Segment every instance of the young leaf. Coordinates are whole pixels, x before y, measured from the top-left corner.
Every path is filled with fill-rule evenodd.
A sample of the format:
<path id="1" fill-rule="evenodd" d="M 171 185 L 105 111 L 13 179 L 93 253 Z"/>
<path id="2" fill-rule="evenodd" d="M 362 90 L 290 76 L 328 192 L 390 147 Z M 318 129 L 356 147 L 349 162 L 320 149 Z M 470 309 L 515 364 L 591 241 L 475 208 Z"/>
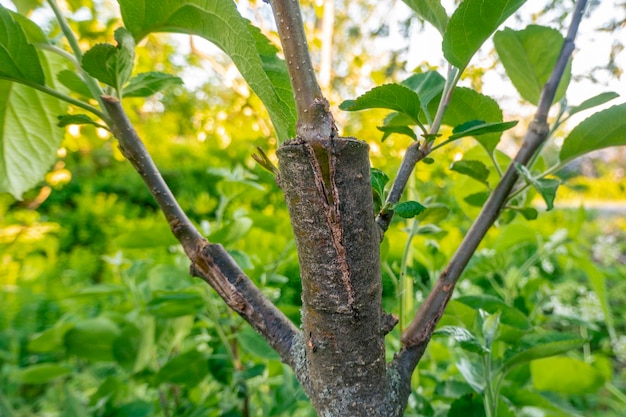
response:
<path id="1" fill-rule="evenodd" d="M 415 141 L 418 139 L 414 131 L 410 127 L 406 126 L 379 126 L 376 128 L 384 133 L 381 142 L 383 142 L 393 133 L 400 134 L 408 136 Z"/>
<path id="2" fill-rule="evenodd" d="M 580 105 L 571 107 L 568 109 L 569 117 L 579 112 L 604 104 L 609 101 L 615 98 L 619 97 L 619 94 L 612 92 L 604 92 L 586 100 L 581 103 Z"/>
<path id="3" fill-rule="evenodd" d="M 154 7 L 154 2 L 149 0 L 118 0 L 124 23 L 137 40 L 152 32 L 170 32 L 192 34 L 200 36 L 216 45 L 230 57 L 252 89 L 259 97 L 267 108 L 277 133 L 278 139 L 283 141 L 295 136 L 295 104 L 285 63 L 276 56 L 276 48 L 253 26 L 239 14 L 235 2 L 219 0 L 172 0 L 159 3 L 159 7 Z"/>
<path id="4" fill-rule="evenodd" d="M 390 178 L 382 171 L 378 169 L 374 168 L 370 168 L 370 172 L 372 187 L 375 193 L 380 197 L 381 201 L 384 201 L 385 197 L 384 189 Z"/>
<path id="5" fill-rule="evenodd" d="M 73 92 L 77 93 L 84 97 L 93 98 L 93 96 L 89 88 L 85 82 L 76 72 L 68 70 L 61 70 L 57 75 L 57 80 L 64 86 Z"/>
<path id="6" fill-rule="evenodd" d="M 541 195 L 546 203 L 547 211 L 552 209 L 557 190 L 560 184 L 560 180 L 542 178 L 538 179 L 535 179 L 527 168 L 518 163 L 515 166 L 519 173 L 520 173 L 527 183 L 531 184 Z"/>
<path id="7" fill-rule="evenodd" d="M 626 102 L 601 111 L 594 114 L 575 127 L 564 141 L 560 153 L 560 161 L 567 162 L 587 153 L 597 150 L 609 147 L 626 145 Z"/>
<path id="8" fill-rule="evenodd" d="M 84 124 L 93 125 L 99 127 L 104 127 L 98 123 L 85 114 L 76 114 L 74 115 L 66 115 L 58 116 L 58 121 L 57 125 L 60 127 L 64 127 L 70 125 L 86 125 Z"/>
<path id="9" fill-rule="evenodd" d="M 397 111 L 409 116 L 414 123 L 420 124 L 418 117 L 420 110 L 420 98 L 414 91 L 404 85 L 396 84 L 386 84 L 374 88 L 359 97 L 355 100 L 347 100 L 340 104 L 339 108 L 346 111 L 356 111 L 377 108 L 388 109 Z"/>
<path id="10" fill-rule="evenodd" d="M 430 23 L 443 35 L 446 29 L 448 18 L 446 11 L 442 6 L 440 0 L 403 0 L 406 4 L 414 10 L 417 14 L 419 16 Z"/>
<path id="11" fill-rule="evenodd" d="M 506 354 L 503 366 L 505 373 L 517 366 L 527 363 L 534 360 L 564 353 L 581 347 L 586 341 L 578 336 L 561 333 L 545 333 L 539 335 L 537 334 L 526 336 L 522 338 L 517 349 L 512 353 Z"/>
<path id="12" fill-rule="evenodd" d="M 13 376 L 16 381 L 23 384 L 44 384 L 60 377 L 68 375 L 72 373 L 72 369 L 65 366 L 53 363 L 43 363 L 29 366 L 20 370 Z"/>
<path id="13" fill-rule="evenodd" d="M 483 192 L 473 193 L 469 195 L 465 196 L 463 200 L 468 204 L 475 207 L 482 207 L 490 196 L 490 192 L 489 191 L 485 191 Z"/>
<path id="14" fill-rule="evenodd" d="M 116 30 L 114 35 L 117 42 L 117 46 L 106 44 L 100 44 L 96 45 L 84 54 L 81 65 L 85 71 L 98 80 L 114 88 L 121 94 L 123 85 L 129 80 L 133 67 L 135 42 L 130 32 L 124 28 L 121 27 Z"/>
<path id="15" fill-rule="evenodd" d="M 23 29 L 15 20 L 10 12 L 4 7 L 0 5 L 0 35 L 0 78 L 21 82 L 29 82 L 41 85 L 45 85 L 45 78 L 43 69 L 36 50 L 32 44 L 28 41 Z"/>
<path id="16" fill-rule="evenodd" d="M 503 122 L 502 111 L 496 102 L 491 98 L 468 88 L 461 87 L 457 87 L 453 94 L 447 111 L 444 116 L 443 123 L 452 127 L 457 126 L 472 120 L 481 120 L 487 125 L 494 124 L 496 125 Z M 501 131 L 497 131 L 493 133 L 485 133 L 474 137 L 489 153 L 493 153 L 501 137 Z"/>
<path id="17" fill-rule="evenodd" d="M 447 140 L 453 140 L 469 136 L 474 137 L 491 133 L 498 133 L 503 132 L 517 125 L 519 121 L 502 122 L 486 123 L 482 121 L 474 121 L 470 122 L 464 123 L 462 125 L 456 126 L 453 130 L 453 134 Z"/>
<path id="18" fill-rule="evenodd" d="M 434 333 L 434 335 L 444 335 L 452 337 L 459 345 L 464 350 L 475 353 L 482 354 L 489 352 L 489 350 L 479 342 L 479 340 L 466 329 L 461 327 L 453 326 L 444 326 L 437 329 Z"/>
<path id="19" fill-rule="evenodd" d="M 406 218 L 412 218 L 418 215 L 424 211 L 425 207 L 419 203 L 415 201 L 405 201 L 395 204 L 393 207 L 394 212 L 401 217 Z"/>
<path id="20" fill-rule="evenodd" d="M 537 105 L 544 85 L 548 80 L 557 61 L 564 38 L 556 29 L 535 25 L 530 25 L 521 31 L 517 31 L 507 28 L 494 34 L 494 43 L 501 61 L 509 78 L 521 96 L 532 104 Z M 554 101 L 559 101 L 564 95 L 570 80 L 571 72 L 571 65 L 567 66 L 565 74 L 561 80 L 555 96 Z"/>
<path id="21" fill-rule="evenodd" d="M 474 160 L 460 160 L 452 163 L 450 169 L 464 175 L 470 176 L 478 181 L 488 185 L 487 179 L 489 175 L 489 170 L 482 162 Z"/>
<path id="22" fill-rule="evenodd" d="M 460 4 L 451 17 L 446 29 L 443 40 L 443 51 L 446 58 L 451 64 L 462 70 L 467 66 L 472 57 L 497 28 L 523 4 L 526 0 L 465 0 Z"/>
<path id="23" fill-rule="evenodd" d="M 124 89 L 124 97 L 148 97 L 170 86 L 179 86 L 183 84 L 182 78 L 159 72 L 149 72 L 138 74 L 135 77 L 131 78 L 128 84 Z"/>

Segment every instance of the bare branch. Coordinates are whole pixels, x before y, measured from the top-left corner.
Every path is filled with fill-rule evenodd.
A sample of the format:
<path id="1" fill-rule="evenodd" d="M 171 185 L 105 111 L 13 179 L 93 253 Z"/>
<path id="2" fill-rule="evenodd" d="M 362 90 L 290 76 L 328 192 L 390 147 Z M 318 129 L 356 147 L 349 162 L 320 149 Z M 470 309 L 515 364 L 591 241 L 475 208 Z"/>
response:
<path id="1" fill-rule="evenodd" d="M 336 130 L 333 117 L 329 109 L 328 101 L 324 98 L 316 77 L 310 56 L 301 15 L 299 0 L 270 0 L 284 53 L 290 77 L 295 99 L 298 118 L 297 129 L 297 136 L 309 142 L 329 139 L 335 136 Z"/>
<path id="2" fill-rule="evenodd" d="M 119 141 L 122 153 L 131 163 L 135 169 L 139 173 L 164 214 L 174 235 L 178 239 L 192 263 L 190 269 L 192 275 L 199 277 L 211 285 L 230 307 L 238 313 L 256 330 L 260 333 L 279 354 L 284 361 L 293 367 L 296 353 L 292 349 L 300 337 L 299 332 L 290 320 L 268 300 L 244 273 L 221 245 L 209 243 L 193 225 L 176 200 L 163 178 L 140 138 L 130 122 L 119 100 L 110 96 L 102 96 L 102 100 L 111 118 L 111 130 Z"/>
<path id="3" fill-rule="evenodd" d="M 525 136 L 521 147 L 496 188 L 486 203 L 446 268 L 440 276 L 431 292 L 419 309 L 410 325 L 406 329 L 402 338 L 404 349 L 399 353 L 396 362 L 397 366 L 408 367 L 413 370 L 420 358 L 422 353 L 416 354 L 430 339 L 435 328 L 441 317 L 461 274 L 487 232 L 499 215 L 519 175 L 516 168 L 516 164 L 526 165 L 544 142 L 549 131 L 547 120 L 548 112 L 554 99 L 558 84 L 574 49 L 574 41 L 587 1 L 578 0 L 575 9 L 570 27 L 555 67 L 548 82 L 544 87 L 535 117 Z"/>

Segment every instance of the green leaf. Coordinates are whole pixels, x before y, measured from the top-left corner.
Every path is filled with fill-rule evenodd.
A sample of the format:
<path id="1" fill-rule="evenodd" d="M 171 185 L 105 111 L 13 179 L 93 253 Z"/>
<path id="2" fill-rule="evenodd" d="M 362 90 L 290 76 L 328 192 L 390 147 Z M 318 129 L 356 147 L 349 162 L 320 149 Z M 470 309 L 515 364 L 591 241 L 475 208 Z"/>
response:
<path id="1" fill-rule="evenodd" d="M 549 391 L 572 395 L 590 394 L 596 392 L 605 382 L 602 373 L 590 365 L 581 360 L 569 357 L 552 357 L 548 358 L 540 359 L 531 362 L 530 366 L 533 385 L 535 389 L 543 391 Z"/>
<path id="2" fill-rule="evenodd" d="M 485 191 L 483 192 L 479 192 L 470 194 L 464 197 L 463 200 L 468 204 L 475 207 L 482 207 L 490 196 L 490 192 L 489 191 Z"/>
<path id="3" fill-rule="evenodd" d="M 100 317 L 99 318 L 89 319 L 79 322 L 70 330 L 65 335 L 65 345 L 68 352 L 82 358 L 97 361 L 114 361 L 112 346 L 114 341 L 120 333 L 118 326 L 108 318 Z"/>
<path id="4" fill-rule="evenodd" d="M 487 181 L 489 174 L 489 170 L 482 162 L 474 160 L 461 160 L 451 163 L 450 169 L 464 175 L 466 175 L 477 180 L 478 181 L 488 185 Z"/>
<path id="5" fill-rule="evenodd" d="M 579 348 L 585 343 L 585 340 L 575 335 L 571 335 L 564 333 L 558 333 L 554 333 L 534 334 L 523 337 L 520 341 L 517 348 L 513 352 L 506 355 L 503 367 L 506 373 L 513 368 L 527 363 L 531 361 L 560 354 Z"/>
<path id="6" fill-rule="evenodd" d="M 245 350 L 257 357 L 270 360 L 280 360 L 278 353 L 268 345 L 266 341 L 257 333 L 253 329 L 246 327 L 245 329 L 237 333 L 237 338 L 244 350 Z"/>
<path id="7" fill-rule="evenodd" d="M 154 319 L 150 317 L 139 317 L 137 325 L 130 323 L 126 323 L 120 334 L 113 342 L 113 352 L 115 359 L 123 368 L 132 373 L 143 370 L 151 362 L 154 342 L 154 329 L 155 331 Z"/>
<path id="8" fill-rule="evenodd" d="M 57 73 L 57 78 L 60 83 L 70 90 L 84 97 L 93 98 L 92 94 L 84 80 L 76 72 L 69 70 L 64 70 Z"/>
<path id="9" fill-rule="evenodd" d="M 497 32 L 494 36 L 494 43 L 501 61 L 509 78 L 521 96 L 532 104 L 537 105 L 542 91 L 550 76 L 557 61 L 564 39 L 557 29 L 535 25 L 530 25 L 519 32 L 508 28 Z M 559 101 L 564 95 L 571 77 L 571 64 L 568 65 L 557 90 L 554 101 Z"/>
<path id="10" fill-rule="evenodd" d="M 169 87 L 183 85 L 182 78 L 159 72 L 140 73 L 130 79 L 129 83 L 124 89 L 124 97 L 148 97 Z"/>
<path id="11" fill-rule="evenodd" d="M 154 408 L 154 403 L 138 400 L 124 404 L 116 410 L 115 417 L 149 417 L 155 415 Z"/>
<path id="12" fill-rule="evenodd" d="M 394 110 L 402 113 L 410 117 L 415 124 L 421 124 L 418 118 L 420 111 L 420 98 L 414 91 L 404 85 L 396 84 L 386 84 L 374 88 L 359 97 L 355 100 L 347 100 L 341 103 L 339 108 L 346 111 L 355 111 L 378 108 Z"/>
<path id="13" fill-rule="evenodd" d="M 415 141 L 418 139 L 413 129 L 407 126 L 379 126 L 376 128 L 384 133 L 383 137 L 381 138 L 381 142 L 384 142 L 392 133 L 401 134 L 408 136 Z"/>
<path id="14" fill-rule="evenodd" d="M 447 417 L 486 417 L 485 410 L 482 397 L 478 394 L 474 393 L 469 393 L 453 401 L 447 414 Z"/>
<path id="15" fill-rule="evenodd" d="M 116 30 L 114 35 L 117 42 L 117 46 L 106 44 L 98 44 L 93 47 L 84 54 L 82 60 L 81 64 L 84 70 L 89 74 L 100 81 L 114 88 L 121 94 L 123 85 L 130 79 L 134 62 L 134 51 L 135 43 L 133 37 L 129 31 L 122 27 Z"/>
<path id="16" fill-rule="evenodd" d="M 526 0 L 464 0 L 452 15 L 446 29 L 443 40 L 443 52 L 448 62 L 460 69 L 465 69 L 472 57 L 497 28 L 523 4 Z"/>
<path id="17" fill-rule="evenodd" d="M 419 16 L 430 23 L 443 35 L 446 29 L 448 18 L 446 11 L 441 4 L 440 0 L 403 0 L 406 4 L 414 10 L 417 14 Z"/>
<path id="18" fill-rule="evenodd" d="M 518 339 L 531 329 L 531 325 L 528 319 L 522 312 L 515 308 L 508 305 L 503 301 L 493 296 L 487 295 L 477 295 L 475 296 L 466 296 L 460 297 L 456 300 L 477 310 L 481 309 L 491 314 L 495 314 L 499 311 L 501 312 L 500 321 L 500 331 L 499 338 L 510 343 L 517 343 Z"/>
<path id="19" fill-rule="evenodd" d="M 487 316 L 483 319 L 482 326 L 482 332 L 485 343 L 487 349 L 491 349 L 492 344 L 496 337 L 499 326 L 501 312 L 500 314 L 500 310 L 493 314 L 488 314 L 481 310 L 480 313 L 483 313 L 478 316 L 482 319 L 484 314 Z"/>
<path id="20" fill-rule="evenodd" d="M 503 132 L 517 125 L 518 121 L 488 123 L 481 121 L 471 121 L 455 127 L 453 130 L 453 134 L 447 139 L 453 140 L 468 136 L 472 136 L 474 137 L 486 134 Z"/>
<path id="21" fill-rule="evenodd" d="M 64 366 L 53 363 L 43 363 L 34 365 L 21 369 L 13 375 L 15 381 L 24 384 L 43 384 L 51 381 L 57 378 L 68 375 L 72 373 L 72 369 Z"/>
<path id="22" fill-rule="evenodd" d="M 17 83 L 0 80 L 0 192 L 9 192 L 17 199 L 21 199 L 24 192 L 33 187 L 40 181 L 56 159 L 56 153 L 64 134 L 64 130 L 57 127 L 57 115 L 64 113 L 67 106 L 64 102 L 36 90 Z M 42 54 L 39 62 L 43 63 L 47 78 L 50 79 L 51 69 L 59 63 L 61 58 L 51 55 Z"/>
<path id="23" fill-rule="evenodd" d="M 428 71 L 426 72 L 412 75 L 400 83 L 415 91 L 418 94 L 423 112 L 428 113 L 428 106 L 433 99 L 442 93 L 445 85 L 445 78 L 435 71 Z"/>
<path id="24" fill-rule="evenodd" d="M 483 355 L 490 351 L 482 345 L 479 340 L 466 329 L 458 326 L 444 326 L 437 329 L 434 333 L 434 335 L 443 335 L 452 337 L 454 341 L 458 343 L 461 348 L 467 351 Z"/>
<path id="25" fill-rule="evenodd" d="M 194 349 L 175 357 L 166 363 L 155 376 L 153 383 L 158 386 L 162 383 L 166 382 L 183 385 L 189 387 L 194 387 L 204 379 L 208 373 L 208 366 L 207 359 L 203 353 Z"/>
<path id="26" fill-rule="evenodd" d="M 15 22 L 19 24 L 24 32 L 28 41 L 32 44 L 48 44 L 49 41 L 46 35 L 40 27 L 35 23 L 26 17 L 25 14 L 10 12 Z"/>
<path id="27" fill-rule="evenodd" d="M 195 292 L 165 292 L 165 294 L 153 298 L 147 305 L 147 311 L 154 316 L 161 318 L 170 318 L 196 314 L 205 304 L 202 296 Z"/>
<path id="28" fill-rule="evenodd" d="M 43 353 L 63 351 L 64 347 L 64 339 L 65 335 L 74 325 L 71 323 L 61 323 L 52 328 L 46 330 L 31 337 L 27 345 L 30 352 Z"/>
<path id="29" fill-rule="evenodd" d="M 502 112 L 497 103 L 491 98 L 468 88 L 458 87 L 454 91 L 448 108 L 443 119 L 443 123 L 453 127 L 461 125 L 471 120 L 479 120 L 484 121 L 485 125 L 499 125 L 503 122 Z M 492 133 L 482 133 L 474 137 L 489 153 L 493 153 L 500 139 L 502 130 L 498 130 Z"/>
<path id="30" fill-rule="evenodd" d="M 508 207 L 508 209 L 518 212 L 527 220 L 536 220 L 538 216 L 538 212 L 535 208 L 529 207 Z"/>
<path id="31" fill-rule="evenodd" d="M 594 114 L 575 127 L 564 141 L 560 153 L 560 160 L 565 163 L 589 152 L 609 147 L 626 145 L 626 102 L 601 111 Z"/>
<path id="32" fill-rule="evenodd" d="M 588 99 L 584 101 L 578 106 L 569 107 L 568 109 L 569 117 L 579 112 L 604 104 L 613 99 L 619 97 L 619 94 L 612 92 L 604 92 Z"/>
<path id="33" fill-rule="evenodd" d="M 385 197 L 385 192 L 384 192 L 386 184 L 389 182 L 389 177 L 382 171 L 378 169 L 374 168 L 370 168 L 370 172 L 371 180 L 372 187 L 375 193 L 380 197 L 381 201 L 384 201 Z"/>
<path id="34" fill-rule="evenodd" d="M 429 204 L 426 208 L 418 217 L 420 223 L 429 224 L 436 224 L 447 217 L 450 211 L 449 207 L 442 204 Z"/>
<path id="35" fill-rule="evenodd" d="M 559 180 L 542 178 L 538 179 L 535 179 L 526 167 L 518 163 L 514 166 L 523 177 L 527 183 L 531 184 L 541 195 L 546 203 L 547 211 L 551 210 L 554 206 L 553 205 L 560 182 Z"/>
<path id="36" fill-rule="evenodd" d="M 267 108 L 280 141 L 286 140 L 295 136 L 295 104 L 285 63 L 276 56 L 277 50 L 262 33 L 239 14 L 235 2 L 222 0 L 161 0 L 156 8 L 151 0 L 118 0 L 125 25 L 137 41 L 152 32 L 170 32 L 192 34 L 200 36 L 216 45 L 229 56 L 251 88 L 259 97 Z"/>
<path id="37" fill-rule="evenodd" d="M 0 42 L 0 78 L 5 78 L 11 80 L 22 82 L 28 82 L 41 85 L 45 85 L 45 78 L 44 71 L 35 47 L 29 42 L 23 29 L 15 20 L 9 10 L 2 6 L 0 6 Z"/>
<path id="38" fill-rule="evenodd" d="M 395 204 L 393 207 L 394 212 L 401 217 L 406 218 L 412 218 L 419 215 L 421 213 L 426 209 L 423 205 L 415 201 L 405 201 Z"/>
<path id="39" fill-rule="evenodd" d="M 57 125 L 60 127 L 64 127 L 70 125 L 92 125 L 100 127 L 103 126 L 92 119 L 88 115 L 84 114 L 76 114 L 72 115 L 64 115 L 58 116 L 58 121 Z"/>

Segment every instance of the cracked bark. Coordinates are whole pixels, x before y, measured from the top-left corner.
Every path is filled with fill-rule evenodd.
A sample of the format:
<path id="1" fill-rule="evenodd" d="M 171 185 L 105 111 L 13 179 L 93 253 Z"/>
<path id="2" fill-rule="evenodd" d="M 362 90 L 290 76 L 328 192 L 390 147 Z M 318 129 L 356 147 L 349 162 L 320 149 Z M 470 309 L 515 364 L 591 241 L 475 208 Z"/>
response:
<path id="1" fill-rule="evenodd" d="M 393 379 L 388 376 L 386 370 L 384 336 L 389 327 L 381 310 L 382 289 L 380 271 L 378 230 L 374 218 L 373 201 L 369 173 L 368 145 L 353 138 L 335 138 L 325 158 L 313 155 L 310 144 L 296 139 L 284 144 L 278 151 L 281 176 L 288 181 L 281 181 L 290 214 L 300 261 L 302 285 L 302 328 L 306 342 L 304 361 L 305 373 L 298 375 L 320 416 L 387 416 L 400 415 L 392 408 L 401 409 L 397 401 L 390 401 Z"/>

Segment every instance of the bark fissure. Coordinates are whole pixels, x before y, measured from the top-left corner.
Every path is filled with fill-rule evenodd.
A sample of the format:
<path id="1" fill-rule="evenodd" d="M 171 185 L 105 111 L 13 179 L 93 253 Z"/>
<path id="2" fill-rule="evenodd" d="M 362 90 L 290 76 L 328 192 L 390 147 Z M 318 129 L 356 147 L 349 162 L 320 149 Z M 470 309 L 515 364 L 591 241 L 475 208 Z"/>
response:
<path id="1" fill-rule="evenodd" d="M 347 296 L 347 305 L 346 312 L 354 314 L 355 293 L 352 284 L 351 272 L 345 245 L 340 206 L 341 202 L 335 178 L 335 170 L 336 158 L 334 152 L 334 140 L 325 141 L 305 142 L 304 146 L 308 153 L 312 168 L 314 180 L 323 205 L 326 224 L 331 231 L 332 243 L 336 252 L 336 259 L 341 273 L 341 277 Z"/>

